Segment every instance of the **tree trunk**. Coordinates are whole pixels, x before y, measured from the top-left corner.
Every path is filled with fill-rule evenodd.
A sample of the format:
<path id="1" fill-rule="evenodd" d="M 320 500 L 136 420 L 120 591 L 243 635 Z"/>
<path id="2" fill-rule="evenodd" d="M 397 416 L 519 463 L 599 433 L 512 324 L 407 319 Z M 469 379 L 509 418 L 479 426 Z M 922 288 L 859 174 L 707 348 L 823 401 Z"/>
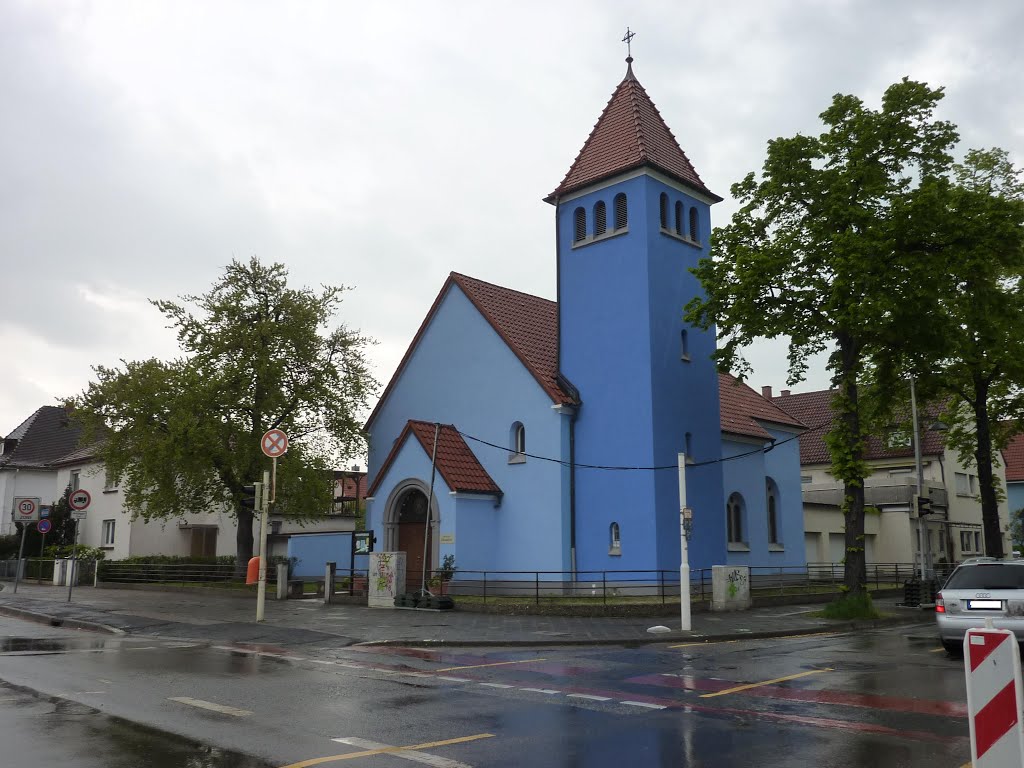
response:
<path id="1" fill-rule="evenodd" d="M 238 523 L 236 537 L 236 566 L 244 574 L 249 561 L 253 556 L 253 525 L 254 515 L 252 511 L 244 508 L 239 508 L 237 512 Z"/>
<path id="2" fill-rule="evenodd" d="M 987 408 L 989 382 L 978 376 L 974 376 L 974 399 L 973 406 L 976 424 L 976 438 L 975 459 L 978 471 L 979 484 L 986 555 L 998 558 L 1004 557 L 1003 540 L 998 511 L 998 501 L 992 464 L 992 440 Z"/>
<path id="3" fill-rule="evenodd" d="M 841 335 L 837 339 L 839 343 L 840 365 L 841 432 L 844 443 L 841 447 L 845 456 L 839 463 L 833 457 L 833 465 L 844 485 L 845 556 L 844 561 L 844 585 L 848 595 L 858 595 L 864 592 L 866 581 L 866 563 L 864 534 L 865 524 L 865 500 L 863 470 L 863 442 L 861 431 L 857 384 L 858 354 L 857 345 L 849 336 Z"/>

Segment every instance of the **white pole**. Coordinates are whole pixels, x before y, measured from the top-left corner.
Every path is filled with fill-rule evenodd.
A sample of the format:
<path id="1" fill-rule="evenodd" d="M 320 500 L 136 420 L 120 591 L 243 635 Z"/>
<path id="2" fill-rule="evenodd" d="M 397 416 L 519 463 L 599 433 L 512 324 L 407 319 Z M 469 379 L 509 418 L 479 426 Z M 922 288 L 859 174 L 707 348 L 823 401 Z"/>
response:
<path id="1" fill-rule="evenodd" d="M 915 457 L 917 497 L 922 496 L 924 492 L 923 471 L 919 433 L 915 386 L 914 378 L 910 377 L 910 387 L 912 418 L 913 444 Z M 922 582 L 926 579 L 930 545 L 930 533 L 927 528 L 925 519 L 918 516 L 918 541 L 920 553 L 920 578 Z M 930 600 L 922 600 L 922 602 L 930 602 Z"/>
<path id="2" fill-rule="evenodd" d="M 685 477 L 686 457 L 685 453 L 678 453 L 678 473 L 680 508 L 680 550 L 681 554 L 680 577 L 680 594 L 681 628 L 685 632 L 691 630 L 690 570 L 688 559 L 688 544 L 684 520 L 684 510 L 687 502 Z"/>
<path id="3" fill-rule="evenodd" d="M 257 622 L 264 621 L 266 591 L 266 584 L 267 564 L 266 560 L 268 513 L 269 503 L 274 497 L 274 489 L 270 473 L 265 471 L 263 477 L 263 490 L 261 496 L 260 533 L 260 547 L 259 551 L 260 563 L 257 600 Z M 276 482 L 276 458 L 272 459 L 274 471 L 273 478 Z"/>

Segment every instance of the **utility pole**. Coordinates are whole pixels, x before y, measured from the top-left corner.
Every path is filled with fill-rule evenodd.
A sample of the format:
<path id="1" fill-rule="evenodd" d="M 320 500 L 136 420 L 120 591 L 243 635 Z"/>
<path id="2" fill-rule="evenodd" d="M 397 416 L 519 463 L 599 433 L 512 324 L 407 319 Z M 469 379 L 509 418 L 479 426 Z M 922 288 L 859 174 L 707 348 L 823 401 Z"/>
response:
<path id="1" fill-rule="evenodd" d="M 910 377 L 910 384 L 913 442 L 915 458 L 917 498 L 924 495 L 923 469 L 921 452 L 915 384 L 914 378 Z M 926 579 L 930 568 L 930 536 L 926 526 L 926 521 L 919 513 L 915 498 L 914 511 L 918 513 L 918 539 L 920 555 L 920 578 L 922 582 Z"/>
<path id="2" fill-rule="evenodd" d="M 680 595 L 681 629 L 685 631 L 691 630 L 691 614 L 690 571 L 688 557 L 688 540 L 692 532 L 692 510 L 687 505 L 685 469 L 687 460 L 685 453 L 678 453 L 678 474 L 680 505 L 680 552 L 681 556 L 680 575 Z"/>

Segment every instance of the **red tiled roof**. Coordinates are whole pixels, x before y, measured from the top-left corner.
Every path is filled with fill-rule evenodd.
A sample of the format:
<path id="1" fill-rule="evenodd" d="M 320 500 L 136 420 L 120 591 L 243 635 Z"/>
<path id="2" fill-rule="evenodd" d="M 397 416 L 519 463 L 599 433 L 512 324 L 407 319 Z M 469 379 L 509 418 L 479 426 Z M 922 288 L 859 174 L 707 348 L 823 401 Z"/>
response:
<path id="1" fill-rule="evenodd" d="M 721 429 L 723 433 L 755 437 L 771 441 L 772 435 L 758 422 L 767 422 L 797 429 L 806 429 L 804 424 L 776 406 L 770 401 L 745 384 L 726 373 L 719 373 L 719 391 L 721 415 Z"/>
<path id="2" fill-rule="evenodd" d="M 348 470 L 344 471 L 334 470 L 334 497 L 336 501 L 362 499 L 367 496 L 367 473 Z"/>
<path id="3" fill-rule="evenodd" d="M 436 469 L 451 491 L 487 494 L 501 496 L 502 492 L 475 456 L 454 425 L 441 425 L 437 444 Z M 428 456 L 432 456 L 435 431 L 435 424 L 430 422 L 409 420 L 381 468 L 369 490 L 370 497 L 375 493 L 386 472 L 410 434 L 414 435 Z"/>
<path id="4" fill-rule="evenodd" d="M 821 390 L 811 392 L 776 396 L 772 400 L 774 404 L 806 424 L 809 430 L 800 436 L 800 461 L 802 465 L 831 463 L 831 459 L 824 437 L 831 427 L 834 416 L 832 402 L 835 390 Z M 887 448 L 883 435 L 871 435 L 867 438 L 864 459 L 914 458 L 913 445 L 897 448 Z M 933 456 L 943 453 L 944 448 L 941 434 L 934 430 L 922 429 L 921 454 Z M 920 424 L 925 425 L 937 418 L 942 406 L 932 405 L 919 414 Z M 910 424 L 909 403 L 907 413 L 900 418 Z"/>
<path id="5" fill-rule="evenodd" d="M 630 65 L 625 77 L 617 87 L 585 143 L 562 182 L 545 200 L 551 202 L 570 192 L 618 174 L 645 166 L 653 167 L 691 188 L 717 200 L 722 199 L 707 189 L 647 93 L 634 76 Z"/>
<path id="6" fill-rule="evenodd" d="M 1024 481 L 1024 434 L 1018 434 L 1011 439 L 1007 446 L 1002 452 L 1005 467 L 1006 481 L 1011 482 Z"/>
<path id="7" fill-rule="evenodd" d="M 499 335 L 556 404 L 572 404 L 574 399 L 557 384 L 557 353 L 558 319 L 556 302 L 492 284 L 487 282 L 452 272 L 442 288 L 409 346 L 398 367 L 366 422 L 367 430 L 401 373 L 445 296 L 452 285 L 457 285 Z"/>

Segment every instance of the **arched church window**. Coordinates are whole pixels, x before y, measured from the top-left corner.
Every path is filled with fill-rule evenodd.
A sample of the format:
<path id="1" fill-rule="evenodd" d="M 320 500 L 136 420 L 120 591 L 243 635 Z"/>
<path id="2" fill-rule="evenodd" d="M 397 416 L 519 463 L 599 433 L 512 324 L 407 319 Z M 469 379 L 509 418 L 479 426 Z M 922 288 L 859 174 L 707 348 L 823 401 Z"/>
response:
<path id="1" fill-rule="evenodd" d="M 628 222 L 627 199 L 625 193 L 620 192 L 614 197 L 615 219 L 615 230 L 627 228 Z"/>
<path id="2" fill-rule="evenodd" d="M 668 229 L 668 210 L 669 202 L 667 193 L 661 193 L 659 200 L 660 224 L 662 229 Z"/>
<path id="3" fill-rule="evenodd" d="M 586 213 L 584 207 L 577 207 L 574 213 L 574 242 L 580 242 L 586 239 Z"/>
<path id="4" fill-rule="evenodd" d="M 522 423 L 517 421 L 511 426 L 510 433 L 510 446 L 509 463 L 523 463 L 526 459 L 525 453 L 526 449 L 525 427 Z"/>
<path id="5" fill-rule="evenodd" d="M 689 210 L 689 235 L 690 239 L 699 242 L 700 238 L 698 217 L 698 213 L 696 207 L 691 207 Z"/>
<path id="6" fill-rule="evenodd" d="M 774 481 L 770 478 L 766 478 L 766 489 L 768 536 L 768 540 L 769 544 L 777 545 L 781 544 L 779 528 L 778 511 L 778 488 Z"/>
<path id="7" fill-rule="evenodd" d="M 688 343 L 688 332 L 686 329 L 682 329 L 680 335 L 680 354 L 681 360 L 687 361 L 691 360 Z"/>
<path id="8" fill-rule="evenodd" d="M 685 236 L 684 206 L 681 201 L 677 201 L 675 205 L 675 222 L 674 220 L 675 228 L 675 233 L 680 236 Z"/>
<path id="9" fill-rule="evenodd" d="M 620 528 L 618 522 L 611 522 L 609 529 L 609 554 L 616 555 L 621 555 L 621 549 Z"/>
<path id="10" fill-rule="evenodd" d="M 607 227 L 607 223 L 606 204 L 602 201 L 598 201 L 594 207 L 594 237 L 605 234 Z"/>
<path id="11" fill-rule="evenodd" d="M 738 493 L 732 493 L 729 497 L 726 506 L 728 539 L 728 543 L 733 544 L 740 544 L 744 543 L 744 519 L 745 505 L 742 496 Z"/>

